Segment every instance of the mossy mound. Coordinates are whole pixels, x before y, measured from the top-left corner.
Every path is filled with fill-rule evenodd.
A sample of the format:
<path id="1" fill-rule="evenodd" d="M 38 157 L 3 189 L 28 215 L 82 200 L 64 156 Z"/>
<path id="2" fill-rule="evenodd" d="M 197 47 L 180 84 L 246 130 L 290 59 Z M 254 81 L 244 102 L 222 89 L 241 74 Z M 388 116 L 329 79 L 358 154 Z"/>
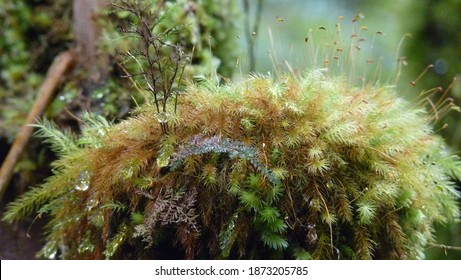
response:
<path id="1" fill-rule="evenodd" d="M 47 124 L 42 125 L 41 134 L 48 137 L 53 149 L 62 157 L 54 163 L 55 174 L 43 185 L 30 191 L 10 205 L 4 219 L 12 221 L 36 211 L 50 215 L 47 242 L 42 251 L 44 257 L 81 258 L 198 258 L 202 259 L 233 258 L 395 259 L 424 257 L 423 250 L 433 239 L 433 225 L 458 217 L 457 193 L 451 180 L 461 177 L 460 161 L 445 151 L 444 141 L 431 130 L 433 116 L 417 105 L 398 97 L 393 87 L 354 87 L 339 78 L 330 78 L 318 69 L 300 77 L 289 76 L 276 82 L 270 77 L 254 76 L 235 84 L 220 87 L 205 79 L 190 87 L 178 97 L 177 112 L 158 115 L 154 105 L 146 104 L 137 109 L 134 117 L 113 126 L 100 117 L 81 116 L 86 125 L 78 139 Z M 162 134 L 159 122 L 167 122 L 170 128 L 168 135 Z"/>

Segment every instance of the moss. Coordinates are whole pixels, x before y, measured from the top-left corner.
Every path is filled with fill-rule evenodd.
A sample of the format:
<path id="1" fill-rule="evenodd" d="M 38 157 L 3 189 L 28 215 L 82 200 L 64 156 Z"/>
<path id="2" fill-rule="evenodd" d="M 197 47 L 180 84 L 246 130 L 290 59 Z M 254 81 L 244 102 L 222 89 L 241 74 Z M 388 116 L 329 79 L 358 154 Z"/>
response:
<path id="1" fill-rule="evenodd" d="M 424 257 L 422 251 L 433 239 L 434 225 L 458 217 L 457 193 L 451 179 L 461 176 L 459 160 L 446 152 L 444 141 L 431 130 L 431 114 L 398 97 L 392 87 L 354 87 L 340 78 L 329 77 L 320 71 L 313 71 L 301 76 L 286 76 L 279 82 L 269 77 L 253 76 L 239 83 L 219 86 L 208 80 L 189 86 L 179 100 L 177 115 L 172 116 L 173 130 L 162 136 L 153 104 L 141 106 L 134 117 L 115 125 L 94 121 L 86 126 L 83 140 L 74 140 L 79 150 L 71 150 L 55 163 L 56 173 L 44 184 L 10 205 L 4 219 L 12 221 L 28 213 L 46 211 L 51 215 L 47 245 L 42 253 L 46 257 L 55 257 L 58 247 L 64 258 L 170 258 L 164 253 L 169 250 L 181 258 L 299 258 L 299 252 L 317 259 L 356 258 L 363 259 L 374 258 L 395 259 Z M 78 250 L 83 245 L 87 250 Z"/>
<path id="2" fill-rule="evenodd" d="M 39 87 L 52 60 L 58 53 L 75 45 L 72 24 L 72 1 L 24 1 L 0 0 L 0 78 L 0 138 L 11 144 L 24 121 L 35 99 Z M 56 97 L 44 114 L 47 118 L 55 120 L 61 127 L 69 127 L 74 131 L 79 131 L 79 125 L 72 115 L 78 115 L 81 111 L 89 110 L 112 120 L 126 118 L 130 108 L 145 101 L 144 97 L 147 93 L 142 90 L 134 90 L 131 81 L 120 77 L 126 75 L 119 65 L 123 65 L 133 74 L 141 72 L 138 64 L 133 59 L 126 61 L 119 60 L 116 50 L 123 52 L 129 50 L 135 53 L 139 51 L 139 40 L 131 38 L 116 28 L 137 25 L 136 18 L 126 12 L 118 11 L 112 6 L 107 10 L 96 16 L 103 30 L 98 46 L 98 51 L 110 57 L 110 62 L 106 65 L 109 76 L 97 88 L 86 86 L 88 73 L 79 67 L 67 75 L 62 87 L 57 89 Z M 165 16 L 155 32 L 162 32 L 166 28 L 176 28 L 181 31 L 165 39 L 169 44 L 181 46 L 186 54 L 192 54 L 184 76 L 190 77 L 198 73 L 218 71 L 222 76 L 231 77 L 233 68 L 229 66 L 234 63 L 237 49 L 233 40 L 237 27 L 230 22 L 230 18 L 235 18 L 239 11 L 234 1 L 221 0 L 201 1 L 178 1 L 144 1 L 151 11 L 160 10 Z M 50 160 L 36 157 L 47 152 L 40 143 L 35 143 L 32 139 L 29 151 L 25 155 L 24 160 L 34 162 L 37 167 L 45 167 Z M 38 183 L 34 179 L 42 176 L 25 176 L 23 165 L 18 167 L 20 189 Z M 163 62 L 170 57 L 170 53 L 164 52 L 156 57 Z M 137 89 L 149 88 L 142 83 Z M 221 9 L 221 5 L 225 5 L 229 9 Z M 189 4 L 191 9 L 186 9 Z"/>
<path id="3" fill-rule="evenodd" d="M 449 99 L 429 100 L 438 93 L 437 89 L 424 92 L 411 102 L 398 97 L 398 90 L 392 85 L 374 85 L 372 81 L 356 75 L 354 53 L 339 57 L 344 41 L 334 41 L 337 48 L 331 57 L 322 55 L 322 68 L 299 74 L 287 64 L 291 74 L 283 74 L 281 69 L 275 69 L 276 77 L 254 75 L 235 83 L 220 84 L 216 75 L 211 79 L 196 75 L 204 65 L 210 73 L 216 68 L 211 38 L 197 35 L 212 25 L 222 15 L 202 13 L 201 8 L 220 9 L 210 2 L 175 1 L 176 6 L 188 9 L 156 10 L 154 5 L 136 11 L 143 16 L 129 14 L 131 6 L 106 16 L 117 19 L 116 23 L 105 27 L 105 38 L 118 38 L 115 44 L 101 44 L 101 50 L 116 56 L 115 47 L 135 53 L 122 63 L 130 73 L 150 74 L 150 78 L 133 82 L 146 103 L 135 108 L 132 118 L 113 124 L 100 115 L 82 113 L 78 120 L 83 124 L 79 136 L 59 129 L 51 122 L 42 121 L 37 137 L 44 137 L 59 158 L 52 163 L 54 173 L 40 186 L 33 188 L 9 205 L 3 219 L 10 222 L 32 214 L 49 216 L 46 243 L 40 254 L 45 258 L 84 259 L 150 259 L 154 258 L 245 259 L 291 259 L 385 259 L 424 258 L 423 250 L 433 241 L 434 226 L 458 218 L 458 193 L 453 182 L 461 179 L 461 162 L 447 151 L 443 139 L 434 133 L 433 126 L 439 117 L 454 106 Z M 116 27 L 121 19 L 127 19 L 126 26 L 138 23 L 150 10 L 157 11 L 153 26 L 136 38 L 121 39 Z M 127 103 L 123 96 L 134 97 L 128 84 L 118 88 L 117 79 L 112 79 L 106 86 L 92 93 L 97 100 L 101 94 L 105 101 Z M 189 66 L 176 59 L 167 50 L 196 47 Z M 195 76 L 195 83 L 185 84 L 176 74 L 178 69 L 185 69 L 185 76 Z M 64 87 L 66 98 L 75 98 L 75 79 Z M 121 117 L 128 110 L 110 109 Z M 351 45 L 363 41 L 355 33 Z M 225 41 L 231 37 L 224 36 L 222 50 L 230 47 Z M 171 45 L 164 34 L 182 46 Z M 151 50 L 156 52 L 155 58 L 146 55 Z M 174 6 L 172 1 L 165 1 L 165 7 Z M 165 47 L 166 52 L 157 51 L 156 46 Z M 48 25 L 44 18 L 37 18 L 38 22 Z M 25 69 L 13 69 L 16 76 Z M 147 94 L 140 88 L 148 88 L 152 94 Z M 424 104 L 433 106 L 427 111 Z"/>

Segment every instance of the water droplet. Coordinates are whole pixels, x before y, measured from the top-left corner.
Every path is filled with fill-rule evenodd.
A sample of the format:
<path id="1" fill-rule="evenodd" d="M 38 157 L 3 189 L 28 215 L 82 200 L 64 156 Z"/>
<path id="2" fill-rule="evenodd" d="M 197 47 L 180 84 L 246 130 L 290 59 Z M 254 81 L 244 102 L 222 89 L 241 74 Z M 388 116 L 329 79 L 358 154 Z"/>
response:
<path id="1" fill-rule="evenodd" d="M 54 259 L 56 259 L 57 253 L 57 247 L 55 243 L 47 243 L 43 248 L 43 254 L 45 258 L 53 260 Z"/>
<path id="2" fill-rule="evenodd" d="M 88 238 L 83 239 L 85 240 L 80 241 L 79 245 L 78 246 L 77 250 L 79 254 L 83 254 L 87 252 L 91 252 L 93 251 L 95 247 L 88 239 Z"/>
<path id="3" fill-rule="evenodd" d="M 96 99 L 102 99 L 105 95 L 109 93 L 109 92 L 108 88 L 101 88 L 94 90 L 92 93 L 92 97 Z"/>
<path id="4" fill-rule="evenodd" d="M 95 199 L 91 199 L 87 201 L 86 209 L 89 211 L 90 211 L 95 207 L 98 205 L 98 201 Z"/>
<path id="5" fill-rule="evenodd" d="M 438 59 L 434 64 L 434 69 L 437 74 L 442 75 L 446 73 L 447 73 L 449 66 L 448 62 L 445 59 L 441 58 L 442 59 Z"/>
<path id="6" fill-rule="evenodd" d="M 123 177 L 126 179 L 128 179 L 132 177 L 134 173 L 133 168 L 134 167 L 130 166 L 122 170 Z"/>
<path id="7" fill-rule="evenodd" d="M 170 115 L 168 112 L 162 112 L 157 114 L 157 118 L 158 122 L 163 123 L 167 123 L 170 119 L 171 116 Z"/>
<path id="8" fill-rule="evenodd" d="M 89 189 L 90 176 L 89 172 L 85 170 L 80 173 L 77 179 L 77 182 L 75 186 L 75 189 L 81 191 L 85 191 Z"/>
<path id="9" fill-rule="evenodd" d="M 98 133 L 100 136 L 104 136 L 106 134 L 106 130 L 102 128 L 100 128 L 98 129 Z"/>

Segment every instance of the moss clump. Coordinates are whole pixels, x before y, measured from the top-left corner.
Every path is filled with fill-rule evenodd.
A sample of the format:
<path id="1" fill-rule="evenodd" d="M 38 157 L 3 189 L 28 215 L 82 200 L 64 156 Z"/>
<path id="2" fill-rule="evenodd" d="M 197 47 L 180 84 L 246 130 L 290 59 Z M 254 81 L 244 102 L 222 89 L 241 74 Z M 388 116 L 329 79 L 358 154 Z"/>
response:
<path id="1" fill-rule="evenodd" d="M 41 253 L 43 257 L 82 258 L 268 258 L 360 259 L 381 258 L 387 259 L 424 258 L 423 249 L 433 238 L 433 225 L 458 217 L 457 193 L 451 179 L 461 177 L 460 161 L 445 151 L 444 141 L 432 131 L 430 123 L 432 117 L 422 108 L 398 97 L 393 87 L 374 87 L 356 88 L 338 78 L 327 77 L 320 69 L 299 77 L 288 76 L 278 82 L 269 77 L 253 76 L 239 83 L 219 86 L 205 79 L 188 87 L 179 100 L 177 114 L 171 113 L 169 134 L 162 134 L 154 105 L 146 104 L 137 109 L 134 117 L 115 125 L 109 124 L 101 118 L 85 115 L 81 117 L 87 124 L 78 140 L 44 123 L 41 130 L 61 156 L 53 165 L 55 174 L 41 186 L 33 189 L 10 205 L 3 219 L 12 221 L 34 212 L 50 214 L 47 242 Z"/>

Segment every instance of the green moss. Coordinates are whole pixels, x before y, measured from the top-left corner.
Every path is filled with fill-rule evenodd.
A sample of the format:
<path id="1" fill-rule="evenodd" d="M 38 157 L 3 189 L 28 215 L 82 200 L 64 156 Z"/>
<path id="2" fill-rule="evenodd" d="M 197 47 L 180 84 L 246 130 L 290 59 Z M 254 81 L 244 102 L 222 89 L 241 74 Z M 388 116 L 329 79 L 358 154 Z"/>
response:
<path id="1" fill-rule="evenodd" d="M 13 221 L 38 209 L 51 209 L 48 242 L 43 251 L 45 257 L 54 257 L 56 253 L 47 254 L 48 249 L 60 244 L 65 258 L 161 258 L 167 249 L 184 258 L 381 258 L 392 259 L 425 257 L 421 252 L 433 238 L 434 226 L 458 217 L 457 193 L 451 179 L 460 176 L 460 162 L 446 151 L 444 141 L 431 130 L 431 115 L 397 96 L 391 87 L 375 87 L 355 88 L 340 78 L 328 77 L 317 70 L 301 76 L 287 76 L 278 82 L 269 77 L 251 77 L 239 83 L 219 86 L 208 80 L 189 86 L 179 101 L 177 115 L 173 116 L 174 130 L 162 137 L 153 105 L 139 107 L 136 116 L 119 124 L 105 126 L 105 133 L 95 138 L 87 137 L 85 141 L 73 140 L 79 148 L 78 152 L 71 150 L 55 163 L 57 172 L 46 183 L 10 205 L 4 219 Z M 92 135 L 101 122 L 92 122 L 89 116 L 82 135 Z M 115 202 L 124 206 L 120 208 L 99 207 Z M 77 187 L 83 182 L 89 186 L 85 189 Z M 88 250 L 79 250 L 83 242 Z M 128 253 L 134 246 L 136 255 Z M 131 176 L 125 176 L 128 167 Z"/>
<path id="2" fill-rule="evenodd" d="M 75 45 L 72 27 L 72 2 L 63 0 L 51 1 L 0 0 L 0 88 L 0 138 L 4 138 L 8 143 L 12 143 L 32 107 L 40 85 L 53 59 L 58 53 Z M 56 97 L 44 113 L 47 118 L 56 120 L 63 127 L 68 127 L 75 132 L 79 130 L 78 124 L 73 117 L 82 111 L 88 110 L 112 120 L 125 118 L 132 107 L 145 101 L 148 94 L 144 89 L 149 87 L 138 81 L 135 88 L 130 80 L 119 76 L 125 75 L 118 63 L 120 63 L 133 74 L 139 73 L 144 65 L 140 65 L 133 59 L 126 61 L 118 57 L 116 50 L 123 51 L 139 52 L 139 38 L 134 39 L 116 28 L 130 26 L 138 23 L 133 15 L 125 11 L 119 11 L 110 4 L 108 10 L 94 16 L 102 28 L 102 35 L 98 45 L 98 51 L 110 57 L 107 65 L 109 77 L 89 93 L 86 85 L 87 73 L 78 67 L 67 76 L 61 87 L 57 89 Z M 167 28 L 177 28 L 175 33 L 163 38 L 168 44 L 181 46 L 186 54 L 192 54 L 184 76 L 190 77 L 202 72 L 216 72 L 226 77 L 232 76 L 232 66 L 236 59 L 235 35 L 237 28 L 234 21 L 238 12 L 238 5 L 233 1 L 224 0 L 196 1 L 145 1 L 150 10 L 164 13 L 161 24 L 153 31 L 162 32 Z M 25 155 L 25 159 L 35 162 L 37 167 L 42 167 L 47 160 L 39 161 L 34 155 L 46 153 L 44 147 L 32 140 L 30 153 Z M 170 52 L 163 52 L 156 57 L 163 62 L 170 57 Z M 29 183 L 30 178 L 23 177 L 24 185 L 36 184 L 35 180 Z M 176 84 L 175 93 L 183 88 Z"/>

